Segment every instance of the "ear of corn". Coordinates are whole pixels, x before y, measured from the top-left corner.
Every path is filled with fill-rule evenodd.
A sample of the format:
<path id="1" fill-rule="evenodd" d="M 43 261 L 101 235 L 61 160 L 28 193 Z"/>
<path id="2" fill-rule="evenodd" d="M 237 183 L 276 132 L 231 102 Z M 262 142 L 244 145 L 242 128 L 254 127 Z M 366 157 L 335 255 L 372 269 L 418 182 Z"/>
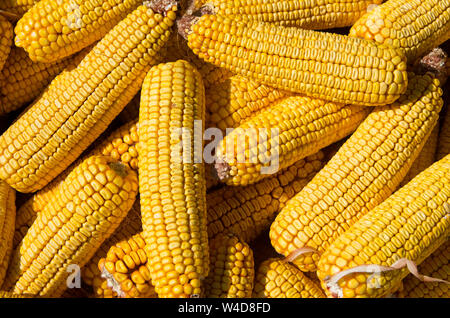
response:
<path id="1" fill-rule="evenodd" d="M 40 1 L 41 0 L 2 0 L 0 3 L 0 9 L 17 16 L 20 17 L 26 12 L 33 7 L 36 3 Z"/>
<path id="2" fill-rule="evenodd" d="M 325 295 L 320 286 L 310 279 L 296 267 L 280 258 L 270 258 L 263 262 L 259 267 L 256 273 L 253 297 L 260 298 L 325 298 Z"/>
<path id="3" fill-rule="evenodd" d="M 80 288 L 74 287 L 76 288 L 68 288 L 61 296 L 61 298 L 87 298 L 90 296 L 89 291 L 88 291 L 82 287 Z"/>
<path id="4" fill-rule="evenodd" d="M 141 209 L 143 228 L 151 279 L 159 298 L 171 297 L 193 297 L 202 295 L 201 280 L 209 274 L 209 252 L 207 232 L 205 175 L 202 156 L 203 142 L 194 143 L 194 139 L 203 137 L 205 110 L 204 89 L 201 76 L 193 66 L 184 60 L 179 60 L 175 62 L 163 63 L 153 67 L 147 75 L 142 88 L 139 121 L 139 176 Z"/>
<path id="5" fill-rule="evenodd" d="M 137 199 L 130 210 L 127 215 L 112 235 L 99 247 L 94 256 L 90 258 L 88 263 L 82 268 L 82 279 L 85 284 L 92 287 L 96 296 L 96 297 L 105 296 L 105 291 L 102 287 L 106 281 L 101 277 L 101 273 L 98 267 L 99 260 L 107 256 L 106 255 L 111 247 L 120 241 L 129 239 L 142 231 L 142 226 L 139 200 Z M 107 294 L 113 294 L 111 289 Z"/>
<path id="6" fill-rule="evenodd" d="M 71 265 L 77 265 L 82 268 L 101 245 L 114 231 L 125 217 L 136 199 L 138 185 L 137 174 L 125 166 L 107 157 L 101 156 L 93 156 L 86 159 L 70 173 L 61 185 L 58 192 L 38 215 L 20 245 L 14 252 L 6 277 L 4 289 L 20 294 L 29 294 L 50 297 L 59 297 L 67 287 L 66 283 Z"/>
<path id="7" fill-rule="evenodd" d="M 425 142 L 423 147 L 419 154 L 412 164 L 411 167 L 399 186 L 401 187 L 405 185 L 412 179 L 421 172 L 433 164 L 436 160 L 436 153 L 438 137 L 439 129 L 439 124 L 436 124 L 428 138 Z"/>
<path id="8" fill-rule="evenodd" d="M 41 203 L 34 204 L 34 197 L 38 194 L 34 194 L 32 198 L 29 199 L 17 209 L 16 214 L 15 227 L 13 239 L 13 248 L 15 249 L 20 243 L 28 230 L 34 221 L 39 210 L 40 212 L 45 205 L 39 204 Z M 50 198 L 50 195 L 47 197 Z"/>
<path id="9" fill-rule="evenodd" d="M 435 47 L 436 47 L 450 38 L 450 0 L 389 0 L 362 16 L 353 26 L 350 31 L 350 36 L 358 37 L 374 41 L 381 44 L 385 44 L 404 50 L 408 63 L 412 63 L 417 59 Z"/>
<path id="10" fill-rule="evenodd" d="M 424 283 L 412 275 L 408 275 L 403 281 L 403 288 L 400 294 L 402 297 L 409 298 L 450 298 L 450 289 L 448 284 L 433 282 Z M 418 266 L 418 270 L 421 274 L 449 281 L 450 281 L 450 241 L 444 243 Z"/>
<path id="11" fill-rule="evenodd" d="M 223 82 L 214 84 L 206 90 L 206 127 L 216 127 L 225 132 L 227 128 L 235 128 L 268 107 L 281 98 L 290 95 L 290 93 L 267 86 L 242 76 L 237 75 L 229 78 Z"/>
<path id="12" fill-rule="evenodd" d="M 217 163 L 215 165 L 219 178 L 228 185 L 247 185 L 258 181 L 270 175 L 273 170 L 286 168 L 296 161 L 314 153 L 352 133 L 370 112 L 371 108 L 362 106 L 341 104 L 304 96 L 297 95 L 284 98 L 249 119 L 226 136 L 220 141 L 216 150 Z"/>
<path id="13" fill-rule="evenodd" d="M 281 258 L 282 256 L 277 253 L 272 246 L 269 237 L 268 233 L 268 229 L 261 233 L 254 239 L 249 242 L 249 245 L 253 252 L 255 251 L 254 255 L 254 259 L 255 269 L 258 269 L 263 262 L 270 258 Z"/>
<path id="14" fill-rule="evenodd" d="M 138 157 L 139 127 L 138 119 L 137 118 L 125 124 L 120 127 L 113 132 L 90 151 L 90 155 L 99 154 L 109 156 L 136 171 L 138 170 Z"/>
<path id="15" fill-rule="evenodd" d="M 9 56 L 4 66 L 0 71 L 0 114 L 8 113 L 17 109 L 23 106 L 27 103 L 34 100 L 39 94 L 43 92 L 45 87 L 65 68 L 71 63 L 72 58 L 63 59 L 53 63 L 44 63 L 34 62 L 29 58 L 27 53 L 22 48 L 13 47 Z"/>
<path id="16" fill-rule="evenodd" d="M 350 137 L 327 164 L 280 212 L 271 226 L 270 235 L 273 246 L 282 255 L 287 256 L 301 248 L 306 247 L 316 249 L 318 253 L 307 253 L 299 256 L 293 262 L 303 271 L 312 271 L 316 269 L 319 253 L 323 253 L 333 241 L 364 215 L 391 195 L 400 183 L 418 155 L 437 122 L 443 102 L 441 97 L 442 93 L 438 80 L 428 74 L 422 76 L 411 74 L 408 91 L 395 103 L 374 110 Z"/>
<path id="17" fill-rule="evenodd" d="M 2 69 L 10 53 L 11 48 L 13 39 L 13 28 L 10 22 L 5 18 L 1 15 L 0 16 L 0 35 L 1 33 L 0 42 L 0 70 Z"/>
<path id="18" fill-rule="evenodd" d="M 250 248 L 247 243 L 241 240 L 237 236 L 231 235 L 220 235 L 210 242 L 210 272 L 204 283 L 205 289 L 205 297 L 212 298 L 249 298 L 252 296 L 254 277 L 254 265 L 253 252 Z"/>
<path id="19" fill-rule="evenodd" d="M 336 102 L 366 105 L 382 105 L 392 103 L 407 89 L 406 59 L 402 51 L 370 41 L 331 33 L 299 29 L 294 27 L 275 26 L 269 23 L 236 21 L 231 18 L 214 15 L 205 15 L 192 21 L 189 27 L 180 26 L 181 32 L 187 31 L 188 44 L 195 54 L 206 61 L 273 87 Z"/>
<path id="20" fill-rule="evenodd" d="M 0 288 L 3 283 L 10 259 L 11 254 L 13 246 L 13 241 L 15 218 L 16 212 L 15 195 L 15 191 L 5 182 L 0 180 Z"/>
<path id="21" fill-rule="evenodd" d="M 448 106 L 440 124 L 438 139 L 437 151 L 436 156 L 436 160 L 440 160 L 448 154 L 450 154 L 450 110 Z"/>
<path id="22" fill-rule="evenodd" d="M 64 58 L 77 52 L 105 36 L 111 29 L 142 3 L 142 1 L 134 0 L 115 0 L 111 1 L 89 0 L 41 0 L 28 10 L 18 22 L 15 27 L 15 45 L 26 50 L 33 61 L 49 63 Z"/>
<path id="23" fill-rule="evenodd" d="M 406 268 L 372 274 L 356 272 L 343 277 L 333 286 L 324 281 L 326 277 L 360 265 L 390 266 L 400 259 L 405 258 L 419 265 L 432 253 L 447 240 L 450 233 L 450 178 L 450 154 L 425 170 L 364 216 L 334 241 L 321 257 L 318 266 L 318 277 L 323 281 L 323 285 L 333 297 L 380 297 L 390 292 L 409 273 Z"/>
<path id="24" fill-rule="evenodd" d="M 269 228 L 271 223 L 279 211 L 285 206 L 286 202 L 302 189 L 324 165 L 325 161 L 325 157 L 324 152 L 320 151 L 317 153 L 300 160 L 288 167 L 273 175 L 254 184 L 246 186 L 230 186 L 221 188 L 207 193 L 208 219 L 208 235 L 210 239 L 214 239 L 220 235 L 234 234 L 244 241 L 249 242 L 255 239 L 265 230 Z"/>
<path id="25" fill-rule="evenodd" d="M 144 249 L 145 243 L 142 233 L 137 233 L 131 237 L 121 241 L 110 247 L 105 257 L 99 260 L 98 267 L 102 274 L 102 277 L 106 279 L 108 287 L 114 291 L 119 297 L 126 298 L 143 298 L 156 297 L 154 289 L 150 282 L 150 274 L 148 268 L 148 261 L 146 253 Z"/>
<path id="26" fill-rule="evenodd" d="M 138 171 L 138 142 L 139 136 L 138 132 L 139 126 L 137 119 L 127 123 L 120 127 L 103 140 L 101 140 L 88 151 L 86 155 L 79 159 L 68 168 L 45 187 L 32 195 L 25 203 L 21 205 L 17 212 L 17 216 L 15 225 L 14 242 L 13 244 L 15 248 L 23 238 L 38 214 L 53 197 L 58 186 L 65 178 L 71 170 L 81 162 L 84 158 L 94 155 L 101 155 L 108 156 L 120 162 L 133 170 Z M 219 184 L 218 179 L 212 176 L 213 170 L 209 169 L 206 173 L 206 185 L 208 189 Z"/>
<path id="27" fill-rule="evenodd" d="M 382 0 L 329 0 L 322 1 L 316 0 L 309 1 L 299 0 L 284 0 L 280 1 L 274 0 L 243 0 L 239 1 L 217 0 L 211 0 L 206 2 L 206 6 L 216 14 L 253 21 L 254 20 L 266 22 L 286 26 L 294 26 L 300 28 L 318 30 L 345 27 L 353 25 L 360 17 L 366 13 L 370 5 L 381 4 Z"/>
<path id="28" fill-rule="evenodd" d="M 164 16 L 143 5 L 137 9 L 118 24 L 99 42 L 91 50 L 75 68 L 63 72 L 54 79 L 45 91 L 0 138 L 0 177 L 6 181 L 14 188 L 22 192 L 33 192 L 42 188 L 72 163 L 106 128 L 138 91 L 148 69 L 157 62 L 155 58 L 159 49 L 167 39 L 176 16 L 176 6 L 171 7 Z"/>

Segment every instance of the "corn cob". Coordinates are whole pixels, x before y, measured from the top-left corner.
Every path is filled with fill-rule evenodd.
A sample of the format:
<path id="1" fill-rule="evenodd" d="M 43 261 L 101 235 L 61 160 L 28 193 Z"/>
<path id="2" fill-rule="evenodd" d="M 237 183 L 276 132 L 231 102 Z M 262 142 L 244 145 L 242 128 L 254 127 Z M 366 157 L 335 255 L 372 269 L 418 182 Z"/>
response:
<path id="1" fill-rule="evenodd" d="M 283 257 L 277 253 L 272 246 L 269 237 L 268 233 L 268 229 L 267 229 L 261 233 L 254 239 L 249 242 L 249 245 L 253 252 L 255 251 L 254 255 L 254 259 L 255 269 L 259 268 L 262 263 L 263 262 L 270 258 L 278 258 Z"/>
<path id="2" fill-rule="evenodd" d="M 393 267 L 395 263 L 403 259 L 407 259 L 418 265 L 446 241 L 450 233 L 450 154 L 425 170 L 379 205 L 374 208 L 354 224 L 330 245 L 320 259 L 318 265 L 318 276 L 322 281 L 322 285 L 332 297 L 381 297 L 390 292 L 392 288 L 397 286 L 408 273 L 407 268 L 401 268 L 385 272 L 381 266 Z M 374 264 L 375 275 L 371 275 L 355 266 Z M 342 276 L 330 276 L 351 268 L 355 270 Z"/>
<path id="3" fill-rule="evenodd" d="M 239 1 L 217 0 L 206 1 L 205 8 L 215 14 L 252 21 L 259 21 L 286 26 L 293 26 L 304 29 L 313 29 L 315 30 L 337 28 L 351 26 L 374 5 L 381 4 L 382 0 L 329 0 L 322 1 L 318 0 L 307 1 L 303 0 L 285 0 L 281 1 L 273 0 L 243 0 Z"/>
<path id="4" fill-rule="evenodd" d="M 100 142 L 85 155 L 74 163 L 44 188 L 37 192 L 29 199 L 18 209 L 17 214 L 13 244 L 14 248 L 18 245 L 23 238 L 39 212 L 42 210 L 55 194 L 58 186 L 71 170 L 85 158 L 94 154 L 108 156 L 124 164 L 133 170 L 138 171 L 138 132 L 139 124 L 136 119 L 121 126 L 105 139 Z M 207 189 L 211 188 L 219 183 L 217 178 L 212 177 L 212 168 L 206 174 L 206 183 Z"/>
<path id="5" fill-rule="evenodd" d="M 205 113 L 204 89 L 201 76 L 192 65 L 182 59 L 175 62 L 164 63 L 154 66 L 146 76 L 141 92 L 141 99 L 139 119 L 139 176 L 141 211 L 146 249 L 152 283 L 159 297 L 193 297 L 202 295 L 201 280 L 209 274 L 209 252 L 207 232 L 205 174 L 202 159 L 204 119 Z"/>
<path id="6" fill-rule="evenodd" d="M 67 287 L 66 282 L 70 265 L 77 265 L 82 268 L 101 245 L 115 230 L 131 208 L 136 198 L 138 185 L 137 174 L 122 164 L 104 156 L 93 156 L 86 159 L 70 173 L 61 185 L 60 189 L 42 211 L 38 215 L 20 245 L 14 252 L 3 288 L 18 294 L 24 293 L 49 297 L 59 297 Z"/>
<path id="7" fill-rule="evenodd" d="M 10 53 L 11 48 L 13 39 L 13 28 L 10 22 L 5 18 L 1 15 L 0 16 L 0 35 L 1 33 L 0 42 L 0 70 L 2 69 Z"/>
<path id="8" fill-rule="evenodd" d="M 44 206 L 41 204 L 33 205 L 33 199 L 29 199 L 19 208 L 18 208 L 16 213 L 15 228 L 13 239 L 13 249 L 15 249 L 20 243 L 37 216 L 38 211 L 41 211 Z M 47 196 L 50 198 L 50 195 Z"/>
<path id="9" fill-rule="evenodd" d="M 143 4 L 112 29 L 101 41 L 97 43 L 74 69 L 66 70 L 56 77 L 44 92 L 0 138 L 0 177 L 6 181 L 14 188 L 22 192 L 33 192 L 42 188 L 63 171 L 92 143 L 119 113 L 138 91 L 147 71 L 156 61 L 155 56 L 170 34 L 170 27 L 174 23 L 176 6 L 171 7 L 164 16 Z M 150 5 L 157 8 L 157 1 Z"/>
<path id="10" fill-rule="evenodd" d="M 450 0 L 389 0 L 362 16 L 352 27 L 348 35 L 374 41 L 381 44 L 385 44 L 403 50 L 407 58 L 408 63 L 412 63 L 430 50 L 444 42 L 450 38 Z"/>
<path id="11" fill-rule="evenodd" d="M 257 115 L 252 117 L 223 138 L 219 143 L 216 150 L 216 170 L 221 181 L 229 185 L 247 185 L 258 181 L 270 175 L 273 170 L 285 168 L 298 160 L 315 153 L 319 150 L 343 138 L 352 133 L 370 112 L 372 108 L 355 105 L 347 105 L 298 95 L 285 98 L 265 109 Z"/>
<path id="12" fill-rule="evenodd" d="M 270 258 L 263 262 L 259 267 L 256 273 L 253 297 L 258 298 L 325 298 L 325 295 L 320 286 L 307 277 L 297 268 L 293 265 L 280 258 Z"/>
<path id="13" fill-rule="evenodd" d="M 24 16 L 23 15 L 23 14 L 33 7 L 36 3 L 40 1 L 41 0 L 2 0 L 0 3 L 0 10 L 3 10 L 18 17 Z"/>
<path id="14" fill-rule="evenodd" d="M 102 272 L 102 277 L 107 279 L 109 287 L 121 297 L 126 298 L 143 298 L 156 297 L 154 289 L 150 282 L 150 274 L 148 268 L 148 260 L 144 250 L 145 242 L 142 233 L 138 233 L 127 239 L 121 241 L 112 246 L 107 253 L 106 257 L 101 259 L 98 264 L 98 269 Z"/>
<path id="15" fill-rule="evenodd" d="M 213 85 L 224 82 L 228 78 L 232 76 L 232 73 L 225 69 L 206 62 L 196 56 L 188 46 L 185 40 L 178 34 L 174 32 L 164 48 L 162 54 L 164 57 L 166 62 L 173 62 L 179 59 L 183 59 L 191 63 L 198 70 L 202 77 L 205 89 L 207 89 Z"/>
<path id="16" fill-rule="evenodd" d="M 407 89 L 406 59 L 403 53 L 399 50 L 367 40 L 323 32 L 299 29 L 294 27 L 275 26 L 268 23 L 235 21 L 231 18 L 214 15 L 205 15 L 200 18 L 185 17 L 178 23 L 179 31 L 187 37 L 189 47 L 203 60 L 273 87 L 335 102 L 365 105 L 385 105 L 393 102 Z"/>
<path id="17" fill-rule="evenodd" d="M 441 96 L 442 92 L 438 80 L 428 74 L 422 76 L 409 73 L 410 81 L 407 92 L 395 103 L 375 109 L 344 144 L 327 164 L 280 212 L 271 226 L 270 235 L 272 243 L 277 252 L 285 256 L 293 256 L 304 247 L 315 249 L 318 253 L 302 253 L 293 261 L 302 271 L 314 271 L 320 254 L 341 234 L 370 210 L 390 196 L 400 183 L 416 158 L 437 122 L 439 113 L 443 103 Z"/>
<path id="18" fill-rule="evenodd" d="M 34 62 L 29 58 L 27 53 L 22 48 L 13 47 L 9 56 L 2 70 L 0 70 L 0 115 L 13 111 L 21 107 L 27 103 L 35 99 L 53 79 L 65 68 L 71 63 L 72 59 L 68 58 L 52 63 L 38 63 Z"/>
<path id="19" fill-rule="evenodd" d="M 7 269 L 10 259 L 12 248 L 14 229 L 15 217 L 16 213 L 15 196 L 15 192 L 8 184 L 1 180 L 0 181 L 0 287 L 4 280 Z"/>
<path id="20" fill-rule="evenodd" d="M 233 128 L 237 127 L 269 106 L 276 101 L 290 94 L 284 91 L 275 89 L 246 78 L 242 76 L 237 75 L 231 77 L 220 83 L 213 84 L 210 88 L 206 90 L 206 127 L 216 127 L 225 132 L 227 128 Z"/>
<path id="21" fill-rule="evenodd" d="M 430 166 L 435 162 L 436 154 L 437 142 L 438 138 L 439 126 L 440 125 L 436 124 L 427 140 L 426 141 L 422 149 L 417 157 L 414 161 L 411 167 L 399 186 L 401 187 L 405 185 L 418 174 L 425 169 Z"/>
<path id="22" fill-rule="evenodd" d="M 412 275 L 408 275 L 403 281 L 403 288 L 401 292 L 402 297 L 411 298 L 450 298 L 450 289 L 448 284 L 438 283 L 424 283 L 422 282 Z M 421 274 L 438 278 L 450 281 L 450 241 L 447 241 L 422 262 L 418 269 Z"/>
<path id="23" fill-rule="evenodd" d="M 236 236 L 232 235 L 221 235 L 210 241 L 210 272 L 204 283 L 205 287 L 205 295 L 209 298 L 250 298 L 252 294 L 254 279 L 254 265 L 253 252 L 247 244 Z"/>
<path id="24" fill-rule="evenodd" d="M 436 156 L 436 160 L 439 160 L 446 156 L 446 155 L 450 153 L 450 109 L 448 106 L 447 108 L 440 124 L 438 140 L 437 151 Z"/>
<path id="25" fill-rule="evenodd" d="M 15 29 L 15 45 L 26 50 L 33 61 L 49 63 L 71 55 L 77 52 L 102 38 L 123 19 L 143 2 L 136 0 L 115 0 L 111 1 L 89 0 L 41 0 L 27 12 L 23 16 L 17 23 Z"/>
<path id="26" fill-rule="evenodd" d="M 248 186 L 224 187 L 207 193 L 208 229 L 208 235 L 209 239 L 215 239 L 218 235 L 234 234 L 244 241 L 249 242 L 255 239 L 265 230 L 269 228 L 271 223 L 279 211 L 285 206 L 286 202 L 302 189 L 324 165 L 325 159 L 324 152 L 320 151 L 317 153 L 300 160 L 292 165 L 269 177 L 257 183 Z"/>
<path id="27" fill-rule="evenodd" d="M 440 47 L 436 47 L 430 51 L 425 55 L 419 59 L 414 62 L 411 67 L 418 72 L 423 74 L 429 71 L 433 72 L 440 82 L 443 88 L 447 80 L 450 75 L 450 60 L 447 53 Z"/>
<path id="28" fill-rule="evenodd" d="M 61 298 L 88 298 L 89 296 L 89 292 L 83 288 L 69 288 L 71 289 L 67 289 L 61 296 Z"/>
<path id="29" fill-rule="evenodd" d="M 142 231 L 142 226 L 139 201 L 138 198 L 125 218 L 116 230 L 99 248 L 94 255 L 82 269 L 82 274 L 83 282 L 88 286 L 92 286 L 97 297 L 102 291 L 101 287 L 105 281 L 105 280 L 101 278 L 101 273 L 98 267 L 99 260 L 107 256 L 106 255 L 111 247 L 120 241 L 129 239 L 134 235 Z"/>

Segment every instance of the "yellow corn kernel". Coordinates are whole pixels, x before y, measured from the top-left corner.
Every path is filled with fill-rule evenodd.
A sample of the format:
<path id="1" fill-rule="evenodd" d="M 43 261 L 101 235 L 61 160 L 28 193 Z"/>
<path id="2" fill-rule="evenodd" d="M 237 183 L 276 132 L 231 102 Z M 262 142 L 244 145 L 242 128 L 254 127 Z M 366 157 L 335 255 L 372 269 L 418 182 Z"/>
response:
<path id="1" fill-rule="evenodd" d="M 110 247 L 105 257 L 100 259 L 98 263 L 98 268 L 101 272 L 101 276 L 106 279 L 108 288 L 109 288 L 120 297 L 125 298 L 147 298 L 156 297 L 153 285 L 151 285 L 148 267 L 148 260 L 144 250 L 145 242 L 141 232 L 129 238 L 119 241 Z"/>
<path id="2" fill-rule="evenodd" d="M 205 109 L 204 88 L 200 74 L 192 65 L 182 59 L 175 62 L 162 63 L 151 68 L 145 79 L 141 92 L 141 100 L 139 118 L 139 175 L 142 222 L 151 279 L 159 298 L 193 297 L 202 295 L 202 281 L 209 273 L 209 252 L 207 231 L 205 175 L 202 156 Z"/>
<path id="3" fill-rule="evenodd" d="M 298 256 L 293 262 L 303 271 L 315 271 L 319 253 L 323 253 L 335 239 L 368 212 L 389 197 L 398 186 L 421 150 L 436 124 L 443 102 L 441 97 L 442 93 L 438 80 L 429 74 L 417 75 L 410 73 L 410 83 L 407 91 L 396 103 L 374 109 L 364 121 L 325 166 L 280 212 L 271 226 L 270 235 L 272 244 L 279 254 L 287 256 L 301 248 L 308 247 L 316 249 L 318 253 L 309 253 Z"/>
<path id="4" fill-rule="evenodd" d="M 106 128 L 138 91 L 148 70 L 158 62 L 155 58 L 159 49 L 168 38 L 176 16 L 176 6 L 169 8 L 165 14 L 156 13 L 148 6 L 142 5 L 120 22 L 93 47 L 75 68 L 65 70 L 52 81 L 43 94 L 30 105 L 18 120 L 14 122 L 0 138 L 0 177 L 20 192 L 34 192 L 41 189 L 71 164 Z"/>
<path id="5" fill-rule="evenodd" d="M 313 0 L 309 1 L 301 0 L 284 0 L 280 1 L 274 0 L 243 0 L 239 1 L 217 0 L 205 1 L 206 7 L 216 14 L 253 21 L 261 21 L 286 26 L 294 26 L 299 28 L 319 30 L 351 26 L 374 5 L 380 4 L 383 0 Z"/>
<path id="6" fill-rule="evenodd" d="M 8 113 L 17 109 L 34 100 L 57 75 L 72 62 L 73 57 L 62 59 L 53 63 L 44 63 L 34 62 L 29 58 L 27 53 L 22 48 L 13 47 L 9 56 L 4 66 L 0 71 L 0 114 Z"/>
<path id="7" fill-rule="evenodd" d="M 209 298 L 251 298 L 252 294 L 254 277 L 254 264 L 253 253 L 247 243 L 236 236 L 231 235 L 220 235 L 210 241 L 210 272 L 204 283 L 205 289 L 205 296 Z"/>
<path id="8" fill-rule="evenodd" d="M 20 17 L 26 12 L 33 7 L 36 3 L 40 1 L 41 0 L 2 0 L 0 3 L 0 10 L 3 10 L 14 15 L 18 17 Z"/>
<path id="9" fill-rule="evenodd" d="M 352 133 L 371 111 L 369 107 L 342 104 L 304 96 L 298 95 L 284 98 L 263 110 L 258 114 L 250 118 L 220 140 L 215 153 L 217 174 L 221 181 L 229 185 L 248 185 L 267 177 L 279 170 L 289 166 L 296 161 L 314 153 Z"/>
<path id="10" fill-rule="evenodd" d="M 104 297 L 108 294 L 113 294 L 112 290 L 107 293 L 103 287 L 105 280 L 101 277 L 101 273 L 98 267 L 99 260 L 106 256 L 109 249 L 114 245 L 120 241 L 129 239 L 134 235 L 142 231 L 142 226 L 139 200 L 137 199 L 125 218 L 120 224 L 113 234 L 104 242 L 89 261 L 82 269 L 82 279 L 85 284 L 93 287 L 96 297 Z"/>
<path id="11" fill-rule="evenodd" d="M 408 63 L 412 63 L 430 50 L 444 42 L 450 38 L 450 0 L 388 0 L 363 16 L 353 25 L 350 31 L 350 36 L 371 40 L 381 44 L 385 44 L 403 50 L 407 58 Z"/>
<path id="12" fill-rule="evenodd" d="M 118 116 L 119 120 L 124 124 L 133 121 L 138 120 L 139 114 L 140 95 L 139 91 L 133 98 Z"/>
<path id="13" fill-rule="evenodd" d="M 222 82 L 214 84 L 206 90 L 206 127 L 215 127 L 220 128 L 224 134 L 227 128 L 235 128 L 259 113 L 283 97 L 290 95 L 290 93 L 267 86 L 242 76 L 235 75 Z"/>
<path id="14" fill-rule="evenodd" d="M 1 33 L 0 42 L 0 70 L 2 69 L 10 53 L 13 39 L 13 27 L 11 23 L 4 17 L 0 14 L 0 35 Z"/>
<path id="15" fill-rule="evenodd" d="M 401 297 L 408 298 L 450 298 L 450 289 L 448 284 L 435 282 L 429 282 L 425 283 L 410 274 L 403 279 L 403 287 L 400 293 Z M 418 266 L 418 270 L 420 274 L 450 281 L 450 242 L 448 240 L 444 243 Z"/>
<path id="16" fill-rule="evenodd" d="M 33 295 L 21 294 L 17 294 L 5 291 L 0 291 L 0 298 L 38 298 L 34 296 Z"/>
<path id="17" fill-rule="evenodd" d="M 411 167 L 399 186 L 401 187 L 405 185 L 418 174 L 433 164 L 436 160 L 436 153 L 438 137 L 439 129 L 439 124 L 436 124 L 428 138 L 425 143 L 421 151 L 411 166 Z"/>

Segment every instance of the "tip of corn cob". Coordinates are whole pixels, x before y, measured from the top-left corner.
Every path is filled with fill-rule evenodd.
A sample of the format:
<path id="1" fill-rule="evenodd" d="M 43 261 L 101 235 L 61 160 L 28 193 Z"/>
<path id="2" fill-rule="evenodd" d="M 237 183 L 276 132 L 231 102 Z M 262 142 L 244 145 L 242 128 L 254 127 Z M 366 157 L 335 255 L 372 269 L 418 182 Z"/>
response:
<path id="1" fill-rule="evenodd" d="M 120 162 L 111 162 L 110 164 L 109 162 L 109 167 L 121 177 L 126 177 L 128 174 L 128 167 L 124 164 Z"/>
<path id="2" fill-rule="evenodd" d="M 206 15 L 214 15 L 217 11 L 212 3 L 207 3 L 198 8 L 195 5 L 195 0 L 194 0 L 189 6 L 184 15 L 177 20 L 177 26 L 178 32 L 186 41 L 188 36 L 191 32 L 191 26 L 197 22 L 201 16 Z M 160 0 L 163 1 L 165 0 Z"/>
<path id="3" fill-rule="evenodd" d="M 176 0 L 154 0 L 152 1 L 144 1 L 144 5 L 151 9 L 155 12 L 164 15 L 175 6 L 178 4 Z"/>
<path id="4" fill-rule="evenodd" d="M 3 10 L 0 10 L 0 15 L 4 16 L 6 18 L 11 21 L 18 21 L 20 18 L 20 16 L 14 13 Z"/>

